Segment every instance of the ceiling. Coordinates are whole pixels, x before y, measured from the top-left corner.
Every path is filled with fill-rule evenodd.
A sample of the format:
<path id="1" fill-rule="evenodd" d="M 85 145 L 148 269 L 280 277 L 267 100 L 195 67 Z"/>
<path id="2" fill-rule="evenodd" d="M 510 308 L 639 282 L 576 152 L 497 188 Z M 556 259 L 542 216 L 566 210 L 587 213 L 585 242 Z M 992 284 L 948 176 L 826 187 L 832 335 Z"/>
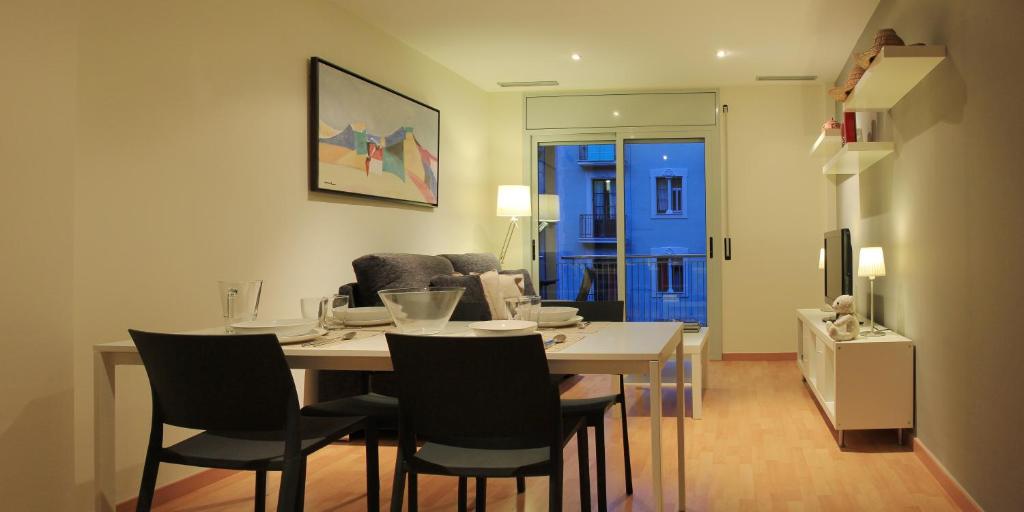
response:
<path id="1" fill-rule="evenodd" d="M 817 75 L 820 82 L 832 82 L 841 69 L 879 0 L 706 0 L 699 2 L 688 0 L 430 0 L 336 0 L 346 10 L 399 39 L 486 90 L 501 90 L 496 82 L 554 80 L 561 84 L 557 89 L 613 89 L 713 87 L 754 83 L 755 75 Z M 724 59 L 715 57 L 720 48 L 730 52 Z M 574 51 L 582 56 L 578 62 L 569 58 Z"/>

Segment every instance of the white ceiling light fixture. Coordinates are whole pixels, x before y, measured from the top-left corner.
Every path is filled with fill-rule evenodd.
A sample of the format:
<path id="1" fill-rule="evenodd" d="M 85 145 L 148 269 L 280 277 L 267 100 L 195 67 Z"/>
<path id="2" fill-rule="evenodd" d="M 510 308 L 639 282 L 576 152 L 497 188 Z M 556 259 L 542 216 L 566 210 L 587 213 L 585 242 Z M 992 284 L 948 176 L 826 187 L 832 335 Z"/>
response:
<path id="1" fill-rule="evenodd" d="M 578 53 L 573 52 L 570 57 L 574 61 L 580 61 L 581 59 L 581 55 Z"/>
<path id="2" fill-rule="evenodd" d="M 620 112 L 618 111 L 613 111 L 612 114 L 614 117 L 618 117 L 620 116 Z"/>
<path id="3" fill-rule="evenodd" d="M 716 57 L 720 59 L 727 57 L 729 54 L 728 50 L 720 49 L 716 52 Z"/>
<path id="4" fill-rule="evenodd" d="M 662 155 L 662 157 L 663 161 L 667 161 L 668 160 L 668 156 L 666 155 Z"/>

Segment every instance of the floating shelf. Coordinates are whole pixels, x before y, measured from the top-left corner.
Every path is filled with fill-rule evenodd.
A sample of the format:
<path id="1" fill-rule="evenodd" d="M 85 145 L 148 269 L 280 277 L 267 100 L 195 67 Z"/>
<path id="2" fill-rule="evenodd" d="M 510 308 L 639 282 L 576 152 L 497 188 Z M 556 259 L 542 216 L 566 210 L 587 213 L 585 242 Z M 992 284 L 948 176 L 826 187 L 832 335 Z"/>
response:
<path id="1" fill-rule="evenodd" d="M 894 151 L 894 144 L 890 142 L 851 142 L 842 147 L 822 168 L 823 174 L 858 174 L 871 166 Z"/>
<path id="2" fill-rule="evenodd" d="M 810 152 L 811 155 L 822 160 L 829 158 L 837 152 L 842 145 L 842 137 L 840 129 L 828 129 L 823 131 L 814 144 Z"/>
<path id="3" fill-rule="evenodd" d="M 906 94 L 911 90 L 935 67 L 946 57 L 946 48 L 943 44 L 929 46 L 884 46 L 872 64 L 859 81 L 843 105 L 845 111 L 884 111 L 893 107 Z"/>

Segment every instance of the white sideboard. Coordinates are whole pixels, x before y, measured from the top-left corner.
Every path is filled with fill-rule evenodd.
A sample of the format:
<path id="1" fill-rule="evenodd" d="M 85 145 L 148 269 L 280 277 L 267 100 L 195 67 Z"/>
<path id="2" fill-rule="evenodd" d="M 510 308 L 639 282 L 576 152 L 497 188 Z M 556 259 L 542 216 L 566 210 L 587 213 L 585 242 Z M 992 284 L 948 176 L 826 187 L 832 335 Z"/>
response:
<path id="1" fill-rule="evenodd" d="M 878 337 L 860 337 L 854 340 L 842 342 L 832 340 L 828 334 L 823 319 L 833 317 L 835 313 L 828 313 L 815 309 L 797 309 L 797 361 L 806 382 L 837 433 L 840 446 L 844 446 L 844 430 L 897 429 L 897 442 L 902 443 L 902 429 L 913 428 L 914 382 L 914 353 L 912 340 L 889 331 Z"/>

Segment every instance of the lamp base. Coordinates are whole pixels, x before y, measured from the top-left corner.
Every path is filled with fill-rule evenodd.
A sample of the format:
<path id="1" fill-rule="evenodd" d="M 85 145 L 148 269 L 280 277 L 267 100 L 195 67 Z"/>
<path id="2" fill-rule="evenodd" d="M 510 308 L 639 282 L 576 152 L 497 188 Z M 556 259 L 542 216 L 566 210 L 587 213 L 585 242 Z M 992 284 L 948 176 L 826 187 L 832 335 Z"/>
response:
<path id="1" fill-rule="evenodd" d="M 887 333 L 884 331 L 876 331 L 868 330 L 860 333 L 861 338 L 862 337 L 880 337 L 885 335 Z"/>

